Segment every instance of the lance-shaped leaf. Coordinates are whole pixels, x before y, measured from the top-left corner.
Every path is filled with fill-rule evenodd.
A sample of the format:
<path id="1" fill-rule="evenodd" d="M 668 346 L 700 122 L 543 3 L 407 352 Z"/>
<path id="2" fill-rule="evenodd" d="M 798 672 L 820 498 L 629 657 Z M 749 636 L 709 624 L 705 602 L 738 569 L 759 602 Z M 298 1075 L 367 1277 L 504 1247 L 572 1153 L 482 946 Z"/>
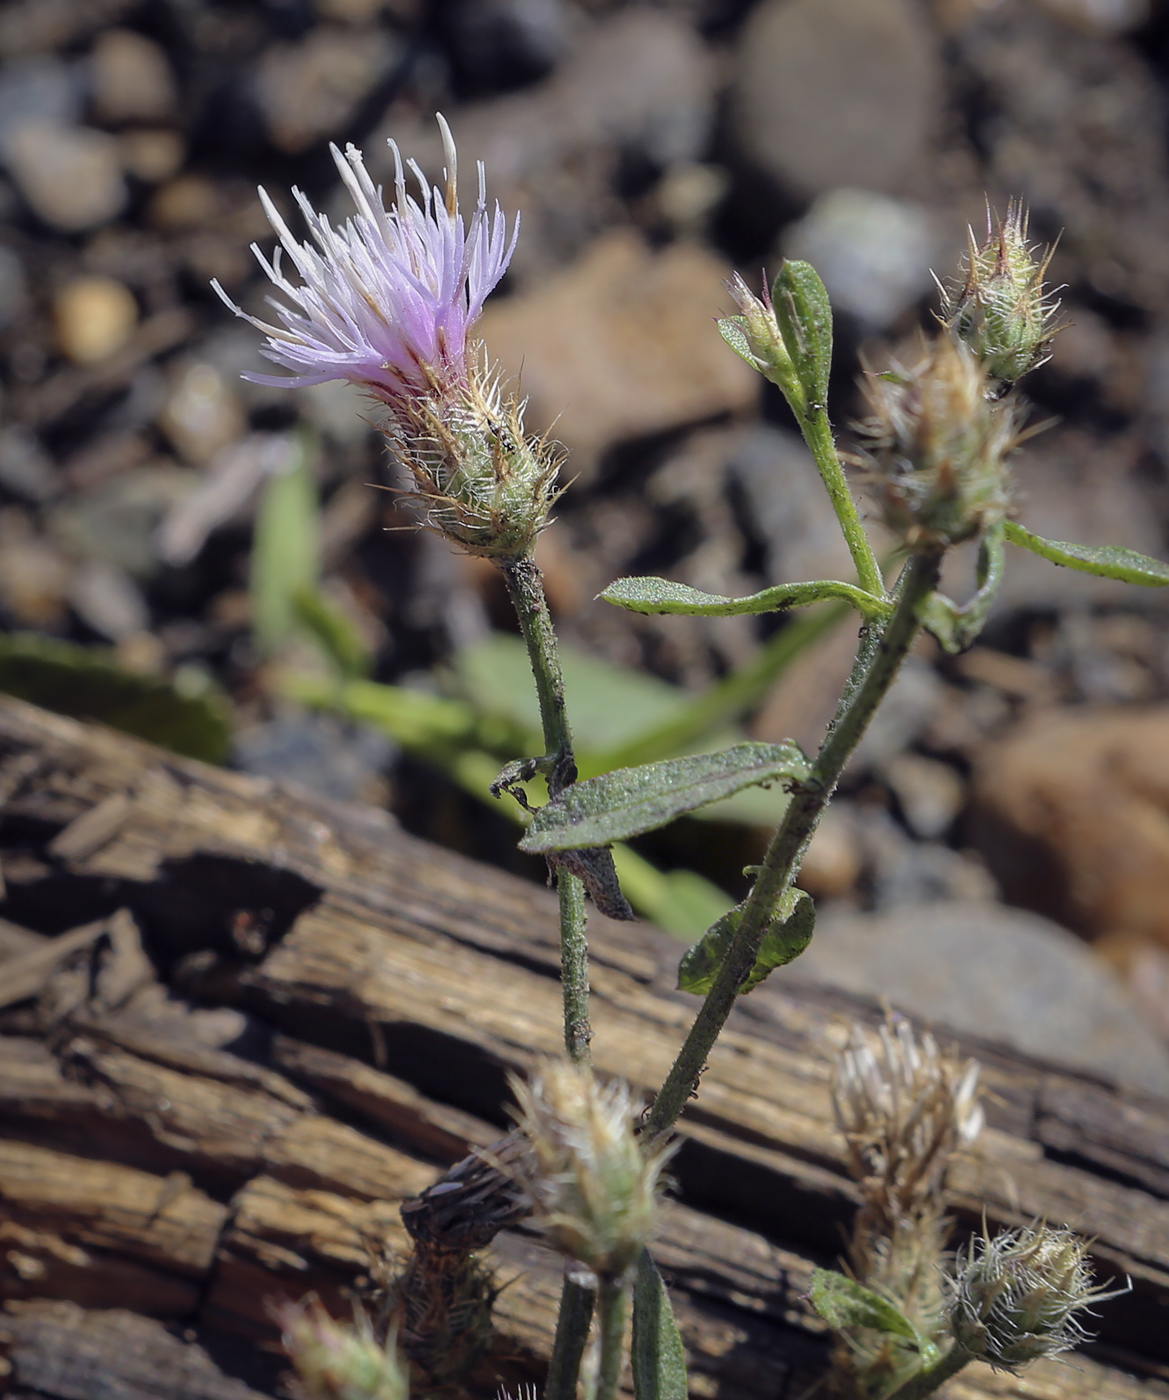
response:
<path id="1" fill-rule="evenodd" d="M 922 1338 L 911 1322 L 890 1300 L 839 1272 L 816 1268 L 813 1273 L 809 1299 L 817 1312 L 836 1332 L 853 1327 L 864 1327 L 904 1337 L 921 1345 Z"/>
<path id="2" fill-rule="evenodd" d="M 880 619 L 891 613 L 891 603 L 875 597 L 856 585 L 830 580 L 794 583 L 776 586 L 742 598 L 730 598 L 711 594 L 671 581 L 655 577 L 629 577 L 615 580 L 598 596 L 603 600 L 630 611 L 645 614 L 720 616 L 758 614 L 805 606 L 827 600 L 844 598 L 868 618 Z"/>
<path id="3" fill-rule="evenodd" d="M 740 987 L 739 994 L 746 994 L 766 978 L 772 970 L 795 959 L 806 949 L 814 933 L 815 909 L 811 897 L 801 889 L 789 888 L 784 894 L 764 936 L 754 967 Z M 700 995 L 709 992 L 730 946 L 742 916 L 742 904 L 719 919 L 703 937 L 684 954 L 679 966 L 678 989 Z"/>
<path id="4" fill-rule="evenodd" d="M 1139 585 L 1153 587 L 1169 585 L 1169 564 L 1119 546 L 1092 546 L 1074 543 L 1047 540 L 1035 534 L 1016 522 L 1006 523 L 1005 534 L 1008 541 L 1060 565 L 1099 576 Z"/>
<path id="5" fill-rule="evenodd" d="M 684 1348 L 665 1285 L 649 1250 L 642 1250 L 634 1287 L 631 1365 L 636 1400 L 687 1400 L 688 1388 Z"/>
<path id="6" fill-rule="evenodd" d="M 804 412 L 814 411 L 816 405 L 822 411 L 827 397 L 833 339 L 832 313 L 830 301 L 822 280 L 809 262 L 789 260 L 783 263 L 772 285 L 772 301 L 777 322 L 806 399 Z"/>
<path id="7" fill-rule="evenodd" d="M 806 777 L 809 763 L 797 745 L 750 742 L 713 754 L 695 755 L 632 768 L 621 769 L 575 784 L 536 812 L 519 848 L 530 853 L 544 853 L 611 844 L 663 826 L 679 816 L 751 786 Z"/>

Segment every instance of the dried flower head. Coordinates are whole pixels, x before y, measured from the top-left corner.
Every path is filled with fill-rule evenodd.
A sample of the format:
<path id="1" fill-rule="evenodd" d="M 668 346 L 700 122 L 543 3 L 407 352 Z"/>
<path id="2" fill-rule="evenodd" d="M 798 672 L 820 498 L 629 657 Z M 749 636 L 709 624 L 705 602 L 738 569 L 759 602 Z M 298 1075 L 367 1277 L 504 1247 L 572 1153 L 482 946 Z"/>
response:
<path id="1" fill-rule="evenodd" d="M 272 1310 L 282 1333 L 283 1346 L 297 1371 L 293 1389 L 301 1400 L 407 1400 L 409 1389 L 408 1372 L 398 1357 L 395 1339 L 391 1335 L 383 1346 L 376 1340 L 368 1316 L 358 1311 L 353 1326 L 333 1319 L 315 1298 L 301 1303 L 285 1302 Z"/>
<path id="2" fill-rule="evenodd" d="M 1049 358 L 1051 341 L 1060 328 L 1056 320 L 1060 302 L 1046 290 L 1044 280 L 1054 247 L 1039 256 L 1028 243 L 1028 211 L 1019 201 L 1010 202 L 1006 219 L 995 224 L 988 205 L 986 240 L 979 248 L 970 229 L 968 249 L 964 261 L 962 285 L 948 290 L 939 283 L 943 298 L 942 319 L 986 366 L 993 393 L 997 394 Z"/>
<path id="3" fill-rule="evenodd" d="M 1004 518 L 1008 502 L 1006 459 L 1019 442 L 1022 409 L 1015 401 L 989 402 L 987 368 L 961 341 L 945 333 L 930 343 L 917 365 L 866 376 L 863 384 L 871 415 L 859 426 L 865 452 L 860 461 L 879 484 L 887 524 L 914 550 L 932 552 L 975 535 Z"/>
<path id="4" fill-rule="evenodd" d="M 971 1354 L 985 1359 L 997 1368 L 1012 1370 L 1041 1356 L 1053 1356 L 1077 1346 L 1089 1336 L 1081 1321 L 1093 1304 L 1129 1291 L 1095 1286 L 1086 1256 L 1088 1246 L 1070 1231 L 1042 1225 L 1003 1232 L 991 1240 L 984 1225 L 982 1236 L 973 1238 L 967 1250 L 959 1253 L 951 1282 L 950 1321 L 956 1343 Z"/>
<path id="5" fill-rule="evenodd" d="M 335 379 L 349 380 L 387 402 L 467 378 L 467 334 L 510 261 L 518 234 L 518 216 L 510 238 L 500 206 L 487 216 L 484 166 L 479 163 L 479 199 L 467 229 L 458 208 L 456 147 L 445 119 L 438 115 L 445 155 L 445 189 L 431 188 L 415 162 L 408 163 L 420 186 L 421 202 L 407 193 L 402 159 L 395 142 L 389 142 L 395 161 L 394 204 L 387 210 L 364 165 L 362 153 L 350 145 L 343 156 L 335 146 L 329 149 L 358 212 L 337 230 L 295 187 L 293 193 L 313 240 L 302 244 L 295 238 L 262 186 L 260 199 L 282 245 L 270 262 L 256 244 L 252 251 L 272 283 L 292 306 L 270 299 L 280 322 L 277 326 L 244 313 L 214 281 L 212 285 L 232 311 L 266 334 L 265 357 L 294 371 L 294 376 L 247 375 L 255 382 L 283 387 L 303 387 Z M 283 274 L 281 251 L 287 254 L 303 282 L 297 287 Z"/>
<path id="6" fill-rule="evenodd" d="M 643 1148 L 634 1129 L 636 1107 L 625 1084 L 601 1084 L 590 1068 L 560 1060 L 546 1062 L 530 1080 L 511 1080 L 518 1105 L 518 1123 L 533 1149 L 510 1168 L 534 1203 L 534 1217 L 555 1249 L 587 1266 L 603 1278 L 622 1278 L 633 1265 L 653 1232 L 658 1186 L 670 1148 Z"/>

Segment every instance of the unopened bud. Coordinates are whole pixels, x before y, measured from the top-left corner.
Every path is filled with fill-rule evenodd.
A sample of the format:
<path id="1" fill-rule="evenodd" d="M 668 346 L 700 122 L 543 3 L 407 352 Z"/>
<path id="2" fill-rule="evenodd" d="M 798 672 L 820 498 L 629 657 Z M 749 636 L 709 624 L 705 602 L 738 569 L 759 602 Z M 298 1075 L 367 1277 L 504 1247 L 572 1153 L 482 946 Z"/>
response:
<path id="1" fill-rule="evenodd" d="M 985 1359 L 995 1367 L 1010 1370 L 1043 1356 L 1053 1356 L 1075 1347 L 1089 1336 L 1080 1320 L 1093 1303 L 1125 1293 L 1129 1289 L 1110 1290 L 1094 1286 L 1085 1243 L 1068 1230 L 1042 1226 L 1002 1232 L 992 1240 L 985 1232 L 972 1240 L 967 1251 L 959 1253 L 951 1286 L 950 1325 L 957 1344 L 970 1354 Z"/>
<path id="2" fill-rule="evenodd" d="M 887 525 L 915 551 L 932 552 L 976 535 L 1003 518 L 1008 502 L 1006 459 L 1019 441 L 1021 408 L 1011 400 L 1000 404 L 989 401 L 987 367 L 960 341 L 945 333 L 930 344 L 923 359 L 914 367 L 867 375 L 864 386 L 871 414 L 860 426 L 866 452 L 861 460 L 878 482 Z"/>
<path id="3" fill-rule="evenodd" d="M 281 1330 L 284 1348 L 296 1370 L 295 1392 L 303 1400 L 407 1400 L 409 1388 L 407 1371 L 399 1358 L 393 1336 L 383 1345 L 376 1340 L 368 1317 L 358 1312 L 354 1326 L 333 1319 L 315 1298 L 302 1303 L 285 1302 L 273 1311 Z"/>
<path id="4" fill-rule="evenodd" d="M 644 1149 L 634 1130 L 635 1105 L 625 1084 L 601 1084 L 590 1068 L 565 1061 L 550 1061 L 530 1081 L 512 1080 L 519 1107 L 519 1125 L 533 1150 L 512 1169 L 534 1203 L 534 1218 L 554 1248 L 605 1278 L 622 1278 L 634 1265 L 653 1232 L 658 1184 L 670 1149 Z"/>
<path id="5" fill-rule="evenodd" d="M 482 366 L 470 372 L 466 384 L 447 387 L 400 402 L 386 434 L 391 448 L 411 473 L 414 488 L 409 494 L 423 513 L 424 523 L 473 554 L 499 559 L 514 559 L 529 554 L 560 492 L 555 484 L 560 462 L 559 452 L 545 440 L 533 440 L 525 433 L 522 403 L 502 396 L 498 380 Z"/>
<path id="6" fill-rule="evenodd" d="M 1021 203 L 1011 202 L 1006 218 L 993 228 L 988 210 L 986 241 L 978 247 L 970 230 L 962 286 L 950 292 L 943 288 L 943 321 L 986 366 L 992 390 L 999 393 L 1049 358 L 1052 338 L 1059 328 L 1056 319 L 1060 303 L 1045 291 L 1044 278 L 1054 249 L 1039 258 L 1027 243 L 1028 213 Z"/>
<path id="7" fill-rule="evenodd" d="M 717 323 L 723 338 L 742 358 L 780 388 L 789 401 L 802 402 L 802 390 L 795 366 L 784 340 L 769 293 L 765 287 L 763 300 L 753 294 L 742 277 L 737 272 L 725 285 L 740 308 L 740 315 L 724 318 Z"/>

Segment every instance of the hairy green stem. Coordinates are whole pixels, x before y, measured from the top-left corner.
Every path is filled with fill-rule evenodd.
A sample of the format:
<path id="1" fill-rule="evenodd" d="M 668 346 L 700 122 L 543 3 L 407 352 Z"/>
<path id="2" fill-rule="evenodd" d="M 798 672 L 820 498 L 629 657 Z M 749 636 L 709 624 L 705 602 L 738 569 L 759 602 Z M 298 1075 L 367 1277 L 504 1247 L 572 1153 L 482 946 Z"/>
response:
<path id="1" fill-rule="evenodd" d="M 503 572 L 529 655 L 539 701 L 545 747 L 544 765 L 550 794 L 555 797 L 575 780 L 576 768 L 557 643 L 547 605 L 541 573 L 530 555 L 505 562 Z M 560 868 L 557 883 L 560 911 L 561 963 L 565 1044 L 569 1057 L 579 1063 L 590 1063 L 589 980 L 584 886 L 580 878 Z"/>
<path id="2" fill-rule="evenodd" d="M 828 415 L 822 405 L 810 406 L 806 414 L 797 414 L 803 435 L 826 487 L 853 559 L 861 587 L 874 596 L 882 599 L 886 592 L 880 568 L 866 533 L 838 456 Z"/>
<path id="3" fill-rule="evenodd" d="M 600 1327 L 600 1356 L 596 1400 L 617 1400 L 625 1358 L 624 1344 L 630 1292 L 628 1279 L 601 1279 L 598 1298 Z"/>
<path id="4" fill-rule="evenodd" d="M 580 1368 L 588 1337 L 596 1300 L 596 1289 L 594 1277 L 579 1264 L 568 1263 L 565 1270 L 554 1343 L 543 1400 L 576 1400 Z"/>
<path id="5" fill-rule="evenodd" d="M 936 585 L 941 555 L 913 555 L 897 587 L 895 611 L 884 628 L 865 628 L 855 666 L 835 717 L 808 778 L 794 790 L 783 821 L 772 840 L 726 956 L 646 1120 L 646 1139 L 651 1141 L 672 1127 L 695 1089 L 708 1056 L 729 1015 L 742 984 L 754 966 L 768 922 L 781 897 L 798 872 L 803 855 L 846 765 L 919 632 L 918 606 Z"/>
<path id="6" fill-rule="evenodd" d="M 972 1358 L 970 1354 L 955 1344 L 950 1351 L 933 1363 L 924 1367 L 898 1387 L 886 1400 L 923 1400 L 934 1393 L 943 1384 L 959 1372 Z"/>

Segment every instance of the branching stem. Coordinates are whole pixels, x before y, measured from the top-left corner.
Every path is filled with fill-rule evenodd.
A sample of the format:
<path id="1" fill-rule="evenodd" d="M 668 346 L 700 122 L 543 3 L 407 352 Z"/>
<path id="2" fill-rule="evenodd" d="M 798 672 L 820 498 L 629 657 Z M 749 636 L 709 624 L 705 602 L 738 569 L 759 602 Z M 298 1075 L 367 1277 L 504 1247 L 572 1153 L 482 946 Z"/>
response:
<path id="1" fill-rule="evenodd" d="M 920 629 L 918 606 L 937 584 L 940 555 L 913 555 L 899 581 L 895 611 L 883 629 L 866 628 L 854 668 L 834 719 L 807 780 L 794 791 L 782 823 L 773 838 L 722 966 L 650 1111 L 645 1125 L 648 1142 L 671 1129 L 698 1083 L 699 1076 L 738 996 L 738 989 L 753 968 L 769 918 L 797 874 L 805 850 L 834 791 L 844 767 L 899 670 Z"/>

